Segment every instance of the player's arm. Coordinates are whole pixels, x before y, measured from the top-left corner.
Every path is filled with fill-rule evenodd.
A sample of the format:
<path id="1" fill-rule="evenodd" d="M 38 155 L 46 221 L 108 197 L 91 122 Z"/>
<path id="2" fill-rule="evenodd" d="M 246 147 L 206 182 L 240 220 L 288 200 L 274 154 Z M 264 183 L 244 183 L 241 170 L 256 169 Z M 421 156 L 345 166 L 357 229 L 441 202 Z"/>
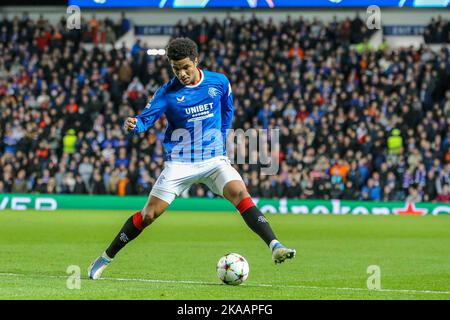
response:
<path id="1" fill-rule="evenodd" d="M 223 89 L 224 94 L 222 95 L 221 102 L 221 114 L 222 122 L 221 131 L 224 137 L 226 137 L 226 133 L 227 129 L 231 128 L 232 120 L 234 112 L 234 106 L 233 95 L 231 87 L 229 80 L 225 77 L 225 80 L 223 84 L 224 88 Z"/>
<path id="2" fill-rule="evenodd" d="M 165 98 L 163 88 L 159 88 L 151 100 L 146 106 L 142 113 L 134 118 L 133 117 L 127 118 L 124 124 L 124 128 L 128 133 L 138 134 L 146 131 L 153 126 L 156 121 L 163 115 L 166 110 L 168 105 Z"/>

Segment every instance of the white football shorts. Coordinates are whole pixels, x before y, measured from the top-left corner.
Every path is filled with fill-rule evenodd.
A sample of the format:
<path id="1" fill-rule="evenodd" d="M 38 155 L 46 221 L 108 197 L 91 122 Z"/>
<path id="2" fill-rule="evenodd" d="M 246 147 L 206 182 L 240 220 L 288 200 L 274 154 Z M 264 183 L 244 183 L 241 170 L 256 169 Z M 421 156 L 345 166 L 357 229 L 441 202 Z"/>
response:
<path id="1" fill-rule="evenodd" d="M 169 161 L 165 162 L 164 168 L 152 189 L 150 194 L 170 204 L 171 202 L 194 183 L 200 183 L 204 184 L 214 193 L 223 197 L 223 189 L 228 182 L 235 180 L 243 181 L 240 175 L 231 164 L 230 160 L 225 156 L 220 156 L 199 162 L 191 163 L 175 162 Z"/>

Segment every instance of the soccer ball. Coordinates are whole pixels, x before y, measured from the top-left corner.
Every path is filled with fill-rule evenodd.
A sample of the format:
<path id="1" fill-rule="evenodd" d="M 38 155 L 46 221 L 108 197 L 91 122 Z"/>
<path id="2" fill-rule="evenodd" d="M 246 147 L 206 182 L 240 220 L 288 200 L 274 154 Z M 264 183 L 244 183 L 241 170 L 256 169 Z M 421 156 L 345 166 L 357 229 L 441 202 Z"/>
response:
<path id="1" fill-rule="evenodd" d="M 219 279 L 224 283 L 230 285 L 238 285 L 244 282 L 248 278 L 249 270 L 249 265 L 244 257 L 236 253 L 229 253 L 220 258 L 217 264 L 216 268 Z"/>

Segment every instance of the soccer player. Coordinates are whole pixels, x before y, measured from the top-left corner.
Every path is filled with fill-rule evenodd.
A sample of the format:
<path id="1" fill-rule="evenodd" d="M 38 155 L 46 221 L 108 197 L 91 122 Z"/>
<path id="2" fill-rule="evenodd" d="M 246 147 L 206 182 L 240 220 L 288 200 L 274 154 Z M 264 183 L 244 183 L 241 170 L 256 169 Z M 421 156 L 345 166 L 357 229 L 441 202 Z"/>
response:
<path id="1" fill-rule="evenodd" d="M 274 263 L 280 263 L 295 256 L 296 251 L 285 247 L 278 241 L 267 220 L 253 202 L 240 175 L 231 165 L 226 155 L 225 140 L 226 132 L 231 126 L 234 109 L 233 104 L 233 96 L 229 81 L 225 75 L 200 69 L 198 65 L 198 51 L 196 43 L 186 37 L 171 40 L 167 48 L 167 55 L 175 76 L 168 82 L 158 89 L 141 114 L 133 118 L 127 118 L 124 124 L 124 130 L 132 134 L 137 134 L 147 131 L 165 113 L 168 122 L 163 143 L 165 151 L 165 166 L 152 189 L 147 202 L 141 211 L 137 212 L 128 219 L 110 245 L 89 267 L 88 274 L 91 279 L 98 279 L 104 270 L 123 247 L 138 236 L 143 230 L 154 222 L 168 207 L 173 200 L 194 183 L 204 183 L 216 194 L 228 199 L 237 209 L 250 229 L 260 236 L 270 249 Z M 207 138 L 205 132 L 210 132 Z"/>

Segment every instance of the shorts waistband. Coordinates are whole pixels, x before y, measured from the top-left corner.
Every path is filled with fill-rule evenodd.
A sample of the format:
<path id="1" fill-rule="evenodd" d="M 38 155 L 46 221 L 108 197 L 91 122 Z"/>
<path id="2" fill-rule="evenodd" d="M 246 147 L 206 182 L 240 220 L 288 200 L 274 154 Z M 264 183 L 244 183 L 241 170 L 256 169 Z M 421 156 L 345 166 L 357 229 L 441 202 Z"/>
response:
<path id="1" fill-rule="evenodd" d="M 225 156 L 218 156 L 216 157 L 210 158 L 205 160 L 197 161 L 186 162 L 182 161 L 172 161 L 170 160 L 166 161 L 166 164 L 188 165 L 196 164 L 197 165 L 207 164 L 208 163 L 220 160 L 225 160 L 229 159 Z"/>

